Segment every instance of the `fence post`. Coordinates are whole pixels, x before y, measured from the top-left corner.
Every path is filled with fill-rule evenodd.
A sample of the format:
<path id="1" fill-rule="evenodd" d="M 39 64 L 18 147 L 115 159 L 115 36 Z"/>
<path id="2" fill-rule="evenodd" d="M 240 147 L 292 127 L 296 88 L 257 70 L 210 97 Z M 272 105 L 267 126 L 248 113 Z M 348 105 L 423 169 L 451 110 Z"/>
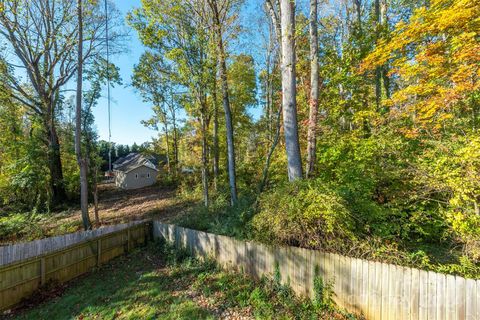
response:
<path id="1" fill-rule="evenodd" d="M 42 286 L 45 285 L 46 281 L 46 270 L 45 257 L 42 257 L 40 261 L 40 266 L 41 280 L 41 284 Z"/>
<path id="2" fill-rule="evenodd" d="M 101 264 L 101 239 L 98 239 L 97 242 L 97 266 L 98 268 Z"/>

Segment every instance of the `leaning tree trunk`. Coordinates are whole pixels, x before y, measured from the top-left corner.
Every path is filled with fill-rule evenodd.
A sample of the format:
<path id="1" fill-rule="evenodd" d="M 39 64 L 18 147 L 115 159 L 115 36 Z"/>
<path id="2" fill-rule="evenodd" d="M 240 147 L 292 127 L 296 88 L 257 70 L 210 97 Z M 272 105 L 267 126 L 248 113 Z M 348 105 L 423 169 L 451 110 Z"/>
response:
<path id="1" fill-rule="evenodd" d="M 319 81 L 318 51 L 317 16 L 318 0 L 310 0 L 310 49 L 311 71 L 311 85 L 309 118 L 307 140 L 307 155 L 306 176 L 307 178 L 311 177 L 315 170 L 316 154 L 316 132 L 318 109 Z"/>
<path id="2" fill-rule="evenodd" d="M 78 37 L 77 84 L 76 99 L 76 117 L 75 140 L 75 149 L 78 163 L 80 170 L 80 198 L 82 217 L 83 225 L 85 230 L 91 229 L 91 225 L 88 213 L 88 176 L 87 163 L 86 159 L 82 157 L 81 144 L 81 136 L 82 132 L 81 128 L 82 120 L 82 88 L 83 66 L 83 29 L 82 6 L 82 0 L 77 0 L 78 28 L 79 28 Z"/>
<path id="3" fill-rule="evenodd" d="M 235 164 L 235 157 L 234 138 L 232 118 L 229 99 L 227 75 L 227 71 L 225 57 L 225 49 L 223 43 L 221 24 L 218 10 L 216 0 L 211 0 L 210 5 L 214 14 L 214 19 L 217 41 L 217 49 L 220 78 L 222 86 L 222 91 L 223 105 L 225 116 L 226 132 L 227 148 L 228 170 L 229 181 L 231 197 L 231 205 L 234 205 L 237 201 L 236 171 Z"/>
<path id="4" fill-rule="evenodd" d="M 276 125 L 276 132 L 269 151 L 267 155 L 261 181 L 258 189 L 260 194 L 261 193 L 262 193 L 267 183 L 268 178 L 268 174 L 271 162 L 272 157 L 276 147 L 280 139 L 281 119 L 282 107 L 280 106 L 277 114 Z"/>
<path id="5" fill-rule="evenodd" d="M 287 157 L 288 167 L 288 176 L 290 181 L 303 178 L 301 156 L 299 143 L 296 102 L 296 68 L 295 45 L 294 33 L 295 31 L 295 3 L 291 0 L 280 0 L 281 23 L 281 38 L 282 44 L 281 48 L 282 54 L 282 100 L 284 131 Z"/>

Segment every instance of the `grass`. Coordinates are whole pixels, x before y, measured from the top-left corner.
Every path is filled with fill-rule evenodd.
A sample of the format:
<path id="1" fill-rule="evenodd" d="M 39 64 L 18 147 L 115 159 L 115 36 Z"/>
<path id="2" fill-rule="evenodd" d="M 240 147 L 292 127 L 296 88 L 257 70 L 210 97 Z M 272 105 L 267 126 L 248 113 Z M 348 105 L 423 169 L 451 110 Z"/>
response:
<path id="1" fill-rule="evenodd" d="M 255 281 L 239 274 L 222 271 L 211 262 L 201 262 L 189 257 L 185 253 L 176 251 L 168 246 L 156 243 L 120 258 L 92 273 L 74 281 L 64 289 L 58 290 L 44 302 L 35 301 L 35 306 L 16 311 L 7 318 L 14 319 L 46 319 L 50 320 L 61 319 L 354 319 L 353 316 L 337 312 L 330 306 L 319 307 L 313 302 L 296 298 L 288 288 L 277 285 L 275 281 L 266 279 Z"/>

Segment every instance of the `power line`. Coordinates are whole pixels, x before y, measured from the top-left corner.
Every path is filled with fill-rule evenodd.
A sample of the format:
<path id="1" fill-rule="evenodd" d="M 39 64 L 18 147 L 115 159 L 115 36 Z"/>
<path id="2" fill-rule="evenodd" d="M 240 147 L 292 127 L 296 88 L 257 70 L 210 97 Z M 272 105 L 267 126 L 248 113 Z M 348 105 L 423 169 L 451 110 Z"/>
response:
<path id="1" fill-rule="evenodd" d="M 106 23 L 105 21 L 106 41 L 106 61 L 107 67 L 106 65 L 107 89 L 107 97 L 108 119 L 108 130 L 109 136 L 108 140 L 109 146 L 109 174 L 112 170 L 112 162 L 111 155 L 112 151 L 111 136 L 111 116 L 110 89 L 110 85 L 109 62 L 109 35 L 108 20 L 109 22 L 108 13 L 108 7 L 107 0 L 104 1 L 105 7 L 105 15 Z"/>

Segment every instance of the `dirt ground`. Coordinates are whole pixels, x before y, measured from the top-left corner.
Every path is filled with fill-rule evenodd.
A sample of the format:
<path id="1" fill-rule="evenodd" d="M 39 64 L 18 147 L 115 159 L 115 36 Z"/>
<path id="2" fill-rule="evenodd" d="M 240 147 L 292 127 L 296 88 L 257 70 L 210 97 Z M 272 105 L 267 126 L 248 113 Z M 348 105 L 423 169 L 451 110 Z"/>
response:
<path id="1" fill-rule="evenodd" d="M 176 197 L 176 189 L 172 187 L 154 186 L 133 190 L 122 190 L 115 187 L 115 184 L 103 184 L 99 186 L 99 213 L 100 223 L 96 225 L 93 204 L 89 209 L 90 218 L 95 228 L 107 225 L 117 224 L 132 221 L 152 218 L 161 220 L 165 222 L 171 222 L 176 217 L 184 213 L 186 208 L 192 204 Z M 41 214 L 33 217 L 20 226 L 22 231 L 5 233 L 0 238 L 0 245 L 5 245 L 17 242 L 22 242 L 79 231 L 83 229 L 81 213 L 78 207 L 67 209 L 62 211 L 48 214 Z"/>
<path id="2" fill-rule="evenodd" d="M 169 222 L 181 213 L 189 205 L 175 197 L 176 193 L 173 187 L 152 186 L 134 190 L 122 190 L 111 184 L 103 184 L 99 186 L 99 216 L 101 225 L 109 225 L 150 218 L 159 219 L 166 222 Z M 75 210 L 68 217 L 58 220 L 59 224 L 68 223 L 72 221 L 76 221 L 81 222 L 81 214 L 79 210 Z M 93 205 L 89 209 L 91 222 L 95 223 L 94 210 Z"/>

